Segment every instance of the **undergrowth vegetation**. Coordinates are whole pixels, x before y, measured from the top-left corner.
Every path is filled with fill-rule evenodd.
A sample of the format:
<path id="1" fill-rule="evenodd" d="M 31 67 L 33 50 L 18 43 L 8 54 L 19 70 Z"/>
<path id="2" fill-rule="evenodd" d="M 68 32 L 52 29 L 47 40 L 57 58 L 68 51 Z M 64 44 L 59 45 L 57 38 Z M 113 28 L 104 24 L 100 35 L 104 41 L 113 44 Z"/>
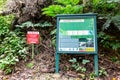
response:
<path id="1" fill-rule="evenodd" d="M 51 5 L 47 7 L 42 9 L 43 13 L 44 14 L 48 16 L 54 17 L 58 14 L 73 14 L 90 13 L 98 13 L 98 20 L 101 21 L 103 20 L 105 22 L 99 23 L 98 24 L 98 33 L 99 43 L 100 43 L 102 47 L 106 48 L 111 49 L 111 48 L 117 52 L 115 53 L 118 53 L 120 48 L 120 47 L 119 43 L 120 44 L 119 40 L 120 42 L 120 37 L 117 37 L 120 35 L 116 35 L 120 32 L 120 17 L 119 19 L 120 15 L 119 8 L 120 8 L 119 1 L 117 3 L 117 1 L 101 0 L 93 0 L 92 2 L 90 1 L 83 0 L 83 4 L 82 1 L 78 0 L 65 0 L 67 1 L 59 0 L 55 0 L 53 4 L 54 5 Z M 54 41 L 55 41 L 55 37 L 53 37 L 53 41 Z M 52 33 L 54 32 L 55 35 L 55 30 L 53 30 Z M 99 25 L 102 24 L 104 25 Z M 54 43 L 56 42 L 54 42 L 52 42 Z"/>
<path id="2" fill-rule="evenodd" d="M 20 32 L 15 32 L 14 30 L 14 32 L 9 30 L 12 19 L 13 21 L 13 17 L 14 16 L 10 15 L 5 17 L 0 16 L 0 69 L 2 69 L 5 73 L 6 74 L 11 73 L 14 68 L 14 65 L 18 62 L 19 62 L 20 59 L 25 59 L 27 51 L 27 48 L 25 46 L 25 38 L 21 36 L 23 35 L 20 34 Z"/>
<path id="3" fill-rule="evenodd" d="M 55 0 L 55 3 L 54 4 L 49 6 L 49 7 L 42 9 L 43 13 L 44 14 L 48 16 L 50 16 L 55 17 L 57 13 L 58 14 L 78 14 L 83 13 L 83 5 L 80 5 L 79 2 L 81 1 L 77 0 L 64 0 L 66 1 L 62 0 Z"/>
<path id="4" fill-rule="evenodd" d="M 111 50 L 115 51 L 114 52 L 114 53 L 119 54 L 120 46 L 120 38 L 118 34 L 119 32 L 120 34 L 120 20 L 119 16 L 120 18 L 120 13 L 119 8 L 120 10 L 119 0 L 118 2 L 106 0 L 92 0 L 92 3 L 91 0 L 83 0 L 83 2 L 80 0 L 65 0 L 67 1 L 59 0 L 55 0 L 55 2 L 51 5 L 47 7 L 42 9 L 44 15 L 49 16 L 53 18 L 58 14 L 73 14 L 90 13 L 98 13 L 98 17 L 97 18 L 99 22 L 97 23 L 98 25 L 98 36 L 99 46 L 101 46 L 106 49 Z M 73 63 L 71 65 L 74 70 L 76 70 L 76 72 L 85 72 L 86 70 L 86 68 L 85 67 L 81 67 L 80 63 L 75 59 L 77 58 L 73 58 L 73 59 L 69 61 Z M 103 76 L 107 76 L 107 72 L 103 69 L 100 69 L 99 74 L 100 76 L 105 75 Z M 54 35 L 52 40 L 55 45 L 56 35 Z M 56 34 L 56 28 L 50 33 L 55 34 Z M 92 75 L 92 73 L 90 74 L 91 78 L 95 77 L 95 76 L 94 72 Z"/>
<path id="5" fill-rule="evenodd" d="M 56 42 L 55 44 L 56 36 L 56 27 L 55 22 L 56 24 L 55 16 L 58 14 L 73 14 L 92 13 L 98 13 L 98 18 L 97 16 L 98 22 L 98 37 L 99 45 L 106 49 L 106 48 L 112 50 L 116 51 L 114 52 L 119 54 L 120 50 L 120 39 L 119 35 L 120 31 L 120 2 L 118 1 L 115 2 L 114 0 L 82 0 L 53 0 L 53 3 L 47 7 L 42 8 L 42 10 L 36 10 L 31 11 L 31 13 L 29 12 L 32 16 L 30 17 L 24 15 L 26 14 L 22 14 L 22 12 L 24 12 L 25 9 L 24 4 L 22 7 L 18 5 L 16 6 L 20 8 L 21 9 L 15 9 L 18 10 L 16 14 L 18 15 L 18 12 L 22 19 L 20 18 L 21 21 L 23 21 L 23 23 L 20 23 L 18 19 L 18 21 L 19 22 L 14 25 L 12 25 L 15 18 L 15 15 L 0 16 L 0 69 L 2 69 L 5 73 L 6 74 L 11 73 L 14 69 L 15 64 L 21 60 L 25 60 L 29 49 L 30 48 L 26 46 L 25 33 L 25 32 L 31 28 L 39 31 L 44 28 L 44 31 L 41 31 L 40 34 L 42 35 L 41 40 L 43 36 L 46 40 L 48 37 L 48 35 L 44 35 L 45 33 L 49 34 L 50 37 L 54 37 L 52 39 L 52 44 L 55 48 Z M 79 64 L 76 60 L 76 58 L 73 59 L 69 61 L 72 63 L 72 68 L 80 72 L 85 72 L 86 70 L 86 68 L 84 67 L 80 67 L 80 62 Z M 6 0 L 1 0 L 0 3 L 0 11 L 2 7 L 3 9 L 3 4 L 5 4 Z M 40 17 L 35 16 L 35 14 L 36 13 L 41 13 L 40 12 L 41 11 L 42 14 L 39 14 L 44 17 Z M 106 72 L 102 69 L 100 72 L 101 76 L 102 74 L 106 75 Z M 24 17 L 26 17 L 29 19 L 33 19 L 31 20 L 24 20 Z M 83 64 L 85 64 L 90 61 L 85 60 Z M 48 21 L 46 20 L 42 20 L 42 18 L 46 18 L 47 16 Z M 12 27 L 15 26 L 13 30 L 10 30 L 11 26 Z M 93 74 L 91 74 L 91 77 L 94 77 Z M 32 12 L 34 12 L 36 12 L 35 13 L 32 15 Z M 34 7 L 38 7 L 38 4 L 37 6 Z M 38 11 L 39 12 L 37 12 L 34 11 Z M 21 14 L 19 13 L 20 12 L 21 12 Z"/>

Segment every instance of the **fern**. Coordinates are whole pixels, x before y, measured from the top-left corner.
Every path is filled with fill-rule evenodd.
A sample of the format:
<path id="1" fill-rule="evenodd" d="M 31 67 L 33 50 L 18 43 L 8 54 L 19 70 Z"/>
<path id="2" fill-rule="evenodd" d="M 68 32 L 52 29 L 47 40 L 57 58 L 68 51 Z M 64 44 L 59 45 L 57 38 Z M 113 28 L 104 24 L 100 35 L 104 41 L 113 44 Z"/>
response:
<path id="1" fill-rule="evenodd" d="M 83 12 L 83 5 L 81 5 L 77 4 L 81 1 L 79 0 L 56 0 L 57 5 L 56 3 L 56 5 L 51 5 L 46 8 L 44 8 L 42 9 L 43 13 L 42 14 L 49 16 L 54 17 L 58 14 L 78 14 Z"/>
<path id="2" fill-rule="evenodd" d="M 57 15 L 55 14 L 59 14 L 63 12 L 63 7 L 60 5 L 52 5 L 50 6 L 41 10 L 44 12 L 41 14 L 46 14 L 48 16 L 52 16 L 53 17 Z"/>
<path id="3" fill-rule="evenodd" d="M 119 30 L 120 32 L 120 15 L 115 15 L 117 16 L 112 17 L 112 20 L 115 25 Z"/>
<path id="4" fill-rule="evenodd" d="M 46 21 L 47 22 L 41 23 L 43 22 L 37 23 L 35 24 L 30 21 L 26 21 L 28 22 L 23 23 L 20 25 L 16 25 L 16 27 L 24 28 L 25 27 L 29 28 L 30 27 L 45 27 L 52 26 L 52 24 Z"/>
<path id="5" fill-rule="evenodd" d="M 72 5 L 76 5 L 81 1 L 79 0 L 56 0 L 56 2 L 61 4 L 64 5 L 70 5 L 68 4 Z"/>
<path id="6" fill-rule="evenodd" d="M 118 51 L 116 50 L 120 49 L 120 40 L 115 40 L 114 38 L 116 37 L 108 35 L 103 32 L 99 32 L 98 37 L 99 38 L 101 39 L 100 42 L 101 45 L 106 48 L 113 48 L 111 49 Z"/>

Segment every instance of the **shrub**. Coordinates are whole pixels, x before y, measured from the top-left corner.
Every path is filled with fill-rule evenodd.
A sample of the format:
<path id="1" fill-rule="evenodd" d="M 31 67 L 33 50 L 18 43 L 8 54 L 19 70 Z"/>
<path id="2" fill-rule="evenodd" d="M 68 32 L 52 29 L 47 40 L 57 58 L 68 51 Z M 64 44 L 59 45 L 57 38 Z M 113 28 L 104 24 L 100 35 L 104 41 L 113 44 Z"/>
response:
<path id="1" fill-rule="evenodd" d="M 23 37 L 19 37 L 13 32 L 9 32 L 7 36 L 8 37 L 5 37 L 0 45 L 1 49 L 0 47 L 0 69 L 4 70 L 6 74 L 10 73 L 14 67 L 13 67 L 16 63 L 17 62 L 21 59 L 25 59 L 27 52 L 27 48 L 23 47 L 26 45 L 24 45 L 25 43 L 25 39 L 21 38 Z"/>
<path id="2" fill-rule="evenodd" d="M 13 16 L 11 15 L 7 16 L 4 16 L 6 17 L 0 16 L 0 69 L 4 70 L 5 72 L 5 74 L 11 73 L 14 68 L 14 66 L 16 63 L 17 62 L 21 59 L 24 59 L 26 56 L 27 51 L 26 50 L 25 43 L 25 39 L 23 37 L 19 37 L 17 36 L 21 33 L 17 32 L 17 35 L 16 33 L 9 30 L 10 25 L 13 19 Z"/>
<path id="3" fill-rule="evenodd" d="M 55 17 L 57 13 L 58 14 L 79 14 L 83 12 L 83 5 L 79 5 L 79 2 L 81 1 L 77 0 L 56 0 L 56 4 L 54 6 L 54 4 L 49 6 L 46 8 L 44 8 L 42 9 L 43 13 L 44 14 L 48 16 L 50 16 Z"/>

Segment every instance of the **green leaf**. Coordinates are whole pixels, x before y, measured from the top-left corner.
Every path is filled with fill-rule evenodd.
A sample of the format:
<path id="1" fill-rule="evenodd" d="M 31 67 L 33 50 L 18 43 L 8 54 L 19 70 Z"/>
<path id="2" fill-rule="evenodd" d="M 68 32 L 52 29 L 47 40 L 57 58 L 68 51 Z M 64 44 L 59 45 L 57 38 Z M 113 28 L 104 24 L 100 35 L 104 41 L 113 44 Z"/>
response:
<path id="1" fill-rule="evenodd" d="M 54 31 L 51 31 L 50 35 L 51 33 L 51 35 L 56 34 L 56 29 L 52 30 Z"/>
<path id="2" fill-rule="evenodd" d="M 47 27 L 54 26 L 49 22 L 45 21 L 43 24 L 42 22 L 34 24 L 34 27 Z"/>
<path id="3" fill-rule="evenodd" d="M 76 63 L 77 62 L 76 58 L 72 58 L 74 59 L 69 60 L 69 62 Z"/>
<path id="4" fill-rule="evenodd" d="M 82 59 L 82 64 L 85 64 L 91 61 L 89 60 L 84 59 L 83 61 Z"/>
<path id="5" fill-rule="evenodd" d="M 117 16 L 112 17 L 112 21 L 116 26 L 119 30 L 120 32 L 120 15 L 115 15 Z"/>
<path id="6" fill-rule="evenodd" d="M 81 67 L 77 67 L 76 71 L 80 71 L 81 69 Z"/>
<path id="7" fill-rule="evenodd" d="M 34 67 L 34 63 L 32 62 L 28 63 L 26 66 L 29 68 L 33 68 Z"/>
<path id="8" fill-rule="evenodd" d="M 86 72 L 86 68 L 84 66 L 81 70 L 82 72 Z"/>
<path id="9" fill-rule="evenodd" d="M 69 5 L 69 4 L 73 5 L 77 5 L 80 1 L 81 0 L 56 0 L 56 2 L 61 4 L 64 5 Z"/>
<path id="10" fill-rule="evenodd" d="M 73 64 L 72 67 L 75 68 L 76 66 L 76 64 Z"/>
<path id="11" fill-rule="evenodd" d="M 44 8 L 42 9 L 43 13 L 42 14 L 49 16 L 54 17 L 58 14 L 78 14 L 83 12 L 83 6 L 78 4 L 80 0 L 56 0 L 57 5 L 56 3 L 56 5 L 51 5 L 46 8 Z"/>
<path id="12" fill-rule="evenodd" d="M 75 5 L 79 4 L 80 0 L 71 0 L 72 4 Z"/>
<path id="13" fill-rule="evenodd" d="M 33 27 L 34 24 L 30 21 L 28 21 L 26 22 L 21 25 L 22 27 L 26 26 L 28 28 L 29 27 Z"/>
<path id="14" fill-rule="evenodd" d="M 102 30 L 104 31 L 106 29 L 110 27 L 110 23 L 113 21 L 109 18 L 105 23 L 103 26 Z"/>
<path id="15" fill-rule="evenodd" d="M 51 23 L 46 21 L 44 22 L 37 23 L 35 24 L 30 21 L 26 21 L 28 22 L 23 23 L 20 25 L 16 25 L 16 27 L 22 27 L 20 28 L 28 27 L 26 28 L 33 27 L 46 27 L 53 26 Z"/>

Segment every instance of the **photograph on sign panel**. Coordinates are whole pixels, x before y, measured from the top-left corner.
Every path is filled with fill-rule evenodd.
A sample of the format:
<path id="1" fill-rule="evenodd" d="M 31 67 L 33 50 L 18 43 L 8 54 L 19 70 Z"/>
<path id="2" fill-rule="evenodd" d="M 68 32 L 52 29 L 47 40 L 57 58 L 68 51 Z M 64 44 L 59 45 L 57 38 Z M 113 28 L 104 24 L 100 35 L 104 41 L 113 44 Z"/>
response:
<path id="1" fill-rule="evenodd" d="M 87 38 L 86 47 L 94 47 L 94 43 L 92 38 Z"/>
<path id="2" fill-rule="evenodd" d="M 93 38 L 79 38 L 79 50 L 82 51 L 94 51 L 94 43 Z"/>

